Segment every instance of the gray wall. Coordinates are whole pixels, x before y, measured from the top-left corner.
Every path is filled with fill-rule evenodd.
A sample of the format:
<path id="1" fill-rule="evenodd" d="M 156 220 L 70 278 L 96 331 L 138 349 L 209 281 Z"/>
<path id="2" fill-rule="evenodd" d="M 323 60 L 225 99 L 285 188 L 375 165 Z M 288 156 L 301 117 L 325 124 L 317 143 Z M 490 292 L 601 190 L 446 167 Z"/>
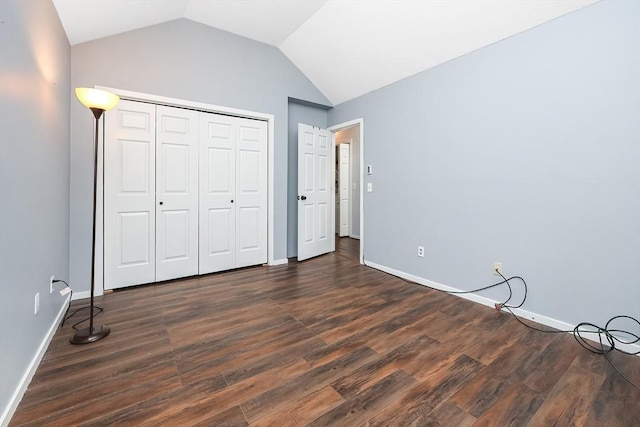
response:
<path id="1" fill-rule="evenodd" d="M 361 148 L 360 139 L 360 126 L 357 126 L 336 132 L 336 143 L 345 140 L 351 140 L 351 174 L 350 172 L 351 186 L 352 209 L 351 216 L 351 237 L 359 238 L 360 228 L 360 152 Z"/>
<path id="2" fill-rule="evenodd" d="M 447 285 L 467 290 L 493 282 L 492 261 L 503 261 L 505 273 L 523 275 L 529 283 L 529 296 L 524 309 L 572 324 L 587 320 L 602 325 L 612 315 L 625 314 L 640 318 L 640 1 L 603 1 L 389 86 L 340 105 L 329 112 L 329 125 L 365 117 L 365 164 L 373 164 L 373 193 L 365 193 L 365 254 L 366 260 Z M 507 295 L 505 290 L 482 293 L 497 300 Z M 426 247 L 425 259 L 415 255 L 418 244 Z"/>
<path id="3" fill-rule="evenodd" d="M 287 238 L 288 242 L 287 253 L 288 257 L 297 257 L 298 220 L 297 216 L 298 174 L 298 124 L 300 123 L 323 128 L 327 128 L 327 110 L 319 107 L 299 103 L 294 100 L 290 100 L 288 106 L 288 205 Z"/>
<path id="4" fill-rule="evenodd" d="M 8 408 L 9 401 L 66 300 L 57 293 L 49 294 L 49 276 L 68 279 L 69 251 L 69 150 L 70 48 L 53 5 L 50 1 L 4 1 L 0 2 L 0 120 L 0 414 Z M 34 316 L 34 295 L 40 293 L 40 312 Z"/>
<path id="5" fill-rule="evenodd" d="M 184 19 L 181 19 L 73 46 L 71 55 L 73 87 L 99 85 L 273 114 L 275 118 L 275 259 L 284 259 L 287 255 L 287 155 L 288 151 L 287 124 L 288 96 L 321 104 L 329 104 L 328 100 L 310 82 L 277 48 Z M 78 290 L 89 290 L 91 230 L 91 153 L 86 141 L 91 140 L 92 128 L 85 108 L 74 101 L 71 105 L 71 256 L 70 271 L 72 280 Z"/>

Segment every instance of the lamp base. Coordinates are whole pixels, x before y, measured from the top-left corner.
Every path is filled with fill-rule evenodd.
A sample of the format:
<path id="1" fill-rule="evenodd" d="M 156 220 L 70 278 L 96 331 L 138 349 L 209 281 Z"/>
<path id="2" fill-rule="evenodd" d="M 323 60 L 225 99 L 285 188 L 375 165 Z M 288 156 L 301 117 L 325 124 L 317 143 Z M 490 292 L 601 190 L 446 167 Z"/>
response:
<path id="1" fill-rule="evenodd" d="M 99 340 L 107 336 L 110 332 L 110 328 L 101 324 L 100 326 L 94 326 L 92 330 L 88 327 L 81 330 L 76 333 L 70 340 L 70 344 L 86 344 L 94 342 Z"/>

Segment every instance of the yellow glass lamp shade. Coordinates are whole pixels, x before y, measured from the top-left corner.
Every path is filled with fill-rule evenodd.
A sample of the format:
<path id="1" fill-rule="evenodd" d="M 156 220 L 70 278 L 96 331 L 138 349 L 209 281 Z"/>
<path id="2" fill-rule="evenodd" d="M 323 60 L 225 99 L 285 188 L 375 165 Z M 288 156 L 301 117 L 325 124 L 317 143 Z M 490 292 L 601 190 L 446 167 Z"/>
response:
<path id="1" fill-rule="evenodd" d="M 80 87 L 75 89 L 76 96 L 82 104 L 91 109 L 96 109 L 106 111 L 115 107 L 120 99 L 118 96 L 109 92 L 98 89 L 90 88 L 82 88 Z"/>

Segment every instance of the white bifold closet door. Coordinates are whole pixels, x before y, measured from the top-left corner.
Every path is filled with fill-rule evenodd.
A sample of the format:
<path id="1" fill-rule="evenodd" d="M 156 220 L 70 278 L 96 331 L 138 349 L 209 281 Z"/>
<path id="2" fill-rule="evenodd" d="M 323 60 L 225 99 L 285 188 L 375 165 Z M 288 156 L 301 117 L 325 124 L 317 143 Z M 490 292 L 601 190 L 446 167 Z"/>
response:
<path id="1" fill-rule="evenodd" d="M 104 289 L 112 289 L 137 284 L 153 282 L 155 277 L 155 109 L 153 105 L 122 100 L 118 106 L 105 114 L 104 176 Z"/>
<path id="2" fill-rule="evenodd" d="M 108 112 L 105 118 L 104 173 L 104 288 L 111 289 L 165 280 L 198 274 L 198 113 L 189 110 L 122 100 L 115 109 Z"/>
<path id="3" fill-rule="evenodd" d="M 200 113 L 200 155 L 199 266 L 199 273 L 202 274 L 259 264 L 267 263 L 267 161 L 266 157 L 267 129 L 267 122 L 205 113 Z"/>
<path id="4" fill-rule="evenodd" d="M 165 106 L 157 106 L 156 115 L 156 247 L 156 281 L 161 281 L 198 274 L 198 153 L 199 129 L 198 125 L 199 113 L 195 111 Z"/>

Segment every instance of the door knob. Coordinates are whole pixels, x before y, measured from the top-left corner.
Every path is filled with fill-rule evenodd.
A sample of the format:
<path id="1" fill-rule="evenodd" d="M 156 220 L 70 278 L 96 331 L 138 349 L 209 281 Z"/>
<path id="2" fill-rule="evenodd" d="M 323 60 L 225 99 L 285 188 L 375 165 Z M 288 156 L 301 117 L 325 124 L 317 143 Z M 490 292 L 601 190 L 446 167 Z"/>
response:
<path id="1" fill-rule="evenodd" d="M 160 200 L 159 205 L 163 205 L 163 201 L 161 201 Z"/>
<path id="2" fill-rule="evenodd" d="M 307 197 L 303 195 L 302 197 L 301 195 L 301 200 L 306 200 L 307 198 Z"/>
<path id="3" fill-rule="evenodd" d="M 234 200 L 231 200 L 231 203 L 234 203 Z"/>

